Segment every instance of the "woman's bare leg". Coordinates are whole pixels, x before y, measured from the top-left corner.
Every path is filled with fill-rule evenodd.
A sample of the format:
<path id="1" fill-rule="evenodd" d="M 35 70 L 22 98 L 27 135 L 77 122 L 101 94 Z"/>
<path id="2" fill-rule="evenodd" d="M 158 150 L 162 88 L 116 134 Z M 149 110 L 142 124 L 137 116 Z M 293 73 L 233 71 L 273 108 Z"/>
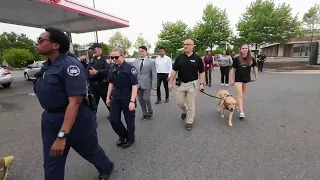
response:
<path id="1" fill-rule="evenodd" d="M 244 112 L 243 109 L 243 83 L 239 82 L 235 82 L 235 83 L 234 87 L 235 85 L 237 92 L 237 101 L 239 109 L 241 113 Z"/>

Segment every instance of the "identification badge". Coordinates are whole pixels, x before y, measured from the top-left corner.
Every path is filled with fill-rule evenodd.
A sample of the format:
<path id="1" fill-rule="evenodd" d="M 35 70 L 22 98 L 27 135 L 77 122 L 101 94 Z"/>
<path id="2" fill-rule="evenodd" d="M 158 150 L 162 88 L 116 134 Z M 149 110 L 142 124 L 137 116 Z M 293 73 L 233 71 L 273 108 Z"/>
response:
<path id="1" fill-rule="evenodd" d="M 195 60 L 190 60 L 191 62 L 195 62 Z"/>

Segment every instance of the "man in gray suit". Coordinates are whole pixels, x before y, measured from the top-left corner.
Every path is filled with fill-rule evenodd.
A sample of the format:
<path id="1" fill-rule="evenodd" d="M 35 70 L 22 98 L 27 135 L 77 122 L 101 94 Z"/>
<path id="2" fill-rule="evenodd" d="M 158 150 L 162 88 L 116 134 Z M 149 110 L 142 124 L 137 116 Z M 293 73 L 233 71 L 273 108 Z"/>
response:
<path id="1" fill-rule="evenodd" d="M 157 84 L 157 75 L 155 61 L 153 61 L 147 57 L 147 47 L 145 46 L 140 46 L 139 49 L 140 58 L 136 59 L 132 64 L 138 71 L 138 81 L 139 85 L 138 94 L 138 99 L 143 113 L 142 120 L 146 120 L 147 119 L 151 120 L 153 117 L 153 111 L 151 103 L 151 90 L 156 90 Z"/>

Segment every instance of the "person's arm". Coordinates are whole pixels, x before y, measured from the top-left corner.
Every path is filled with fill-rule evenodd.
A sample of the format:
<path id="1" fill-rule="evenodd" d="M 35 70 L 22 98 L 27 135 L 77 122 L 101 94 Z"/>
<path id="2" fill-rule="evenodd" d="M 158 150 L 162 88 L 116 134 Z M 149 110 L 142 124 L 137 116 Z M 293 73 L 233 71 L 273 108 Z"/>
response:
<path id="1" fill-rule="evenodd" d="M 229 61 L 231 68 L 233 64 L 233 60 L 231 56 L 229 56 Z"/>
<path id="2" fill-rule="evenodd" d="M 173 70 L 172 70 L 170 74 L 169 84 L 173 84 L 173 82 L 176 77 L 177 71 Z"/>
<path id="3" fill-rule="evenodd" d="M 258 70 L 256 60 L 253 58 L 252 60 L 253 62 L 251 66 L 253 69 L 255 77 L 255 80 L 259 79 L 258 78 Z"/>
<path id="4" fill-rule="evenodd" d="M 156 89 L 157 87 L 157 74 L 156 65 L 155 64 L 157 63 L 153 62 L 152 63 L 152 70 L 151 68 L 152 73 L 151 71 L 152 77 L 152 89 Z"/>
<path id="5" fill-rule="evenodd" d="M 212 56 L 212 61 L 210 67 L 211 65 L 212 70 L 214 70 L 214 56 Z"/>
<path id="6" fill-rule="evenodd" d="M 175 80 L 177 73 L 179 69 L 178 66 L 179 56 L 177 57 L 176 58 L 173 64 L 172 69 L 170 76 L 169 84 L 171 84 L 172 85 L 174 80 Z"/>
<path id="7" fill-rule="evenodd" d="M 131 98 L 130 99 L 131 102 L 135 102 L 137 96 L 138 86 L 137 71 L 138 70 L 134 67 L 132 67 L 130 71 L 132 73 L 129 76 L 129 80 L 132 86 Z"/>
<path id="8" fill-rule="evenodd" d="M 232 66 L 230 67 L 232 67 L 230 73 L 230 79 L 231 83 L 234 83 L 235 81 L 235 76 L 236 66 L 238 65 L 236 65 L 238 61 L 237 60 L 235 57 L 233 60 Z"/>
<path id="9" fill-rule="evenodd" d="M 99 63 L 103 63 L 105 67 L 103 68 L 105 69 L 97 69 L 98 73 L 97 71 L 97 76 L 102 77 L 106 79 L 108 76 L 110 69 L 110 64 L 107 63 L 107 58 L 104 56 L 102 56 L 100 60 L 100 61 L 104 61 L 105 62 L 101 62 Z"/>
<path id="10" fill-rule="evenodd" d="M 198 84 L 203 84 L 204 86 L 205 78 L 205 71 L 203 63 L 199 63 L 198 66 L 198 71 L 200 75 L 200 83 Z M 200 59 L 201 61 L 201 58 Z"/>
<path id="11" fill-rule="evenodd" d="M 168 59 L 167 65 L 169 69 L 168 73 L 169 72 L 168 78 L 170 78 L 172 70 L 172 60 L 169 56 Z"/>
<path id="12" fill-rule="evenodd" d="M 62 126 L 60 130 L 64 131 L 68 134 L 72 128 L 74 123 L 76 120 L 78 113 L 79 106 L 80 106 L 84 97 L 87 93 L 87 82 L 84 67 L 80 66 L 76 64 L 70 64 L 72 65 L 68 65 L 63 69 L 64 73 L 64 80 L 65 88 L 68 98 L 69 102 L 65 113 L 64 120 Z"/>
<path id="13" fill-rule="evenodd" d="M 113 71 L 111 70 L 115 67 L 111 67 L 109 73 L 107 80 L 108 84 L 109 83 L 108 87 L 107 98 L 106 100 L 109 100 L 111 96 L 112 91 L 114 86 L 113 83 Z"/>
<path id="14" fill-rule="evenodd" d="M 114 86 L 112 85 L 114 84 L 109 82 L 107 96 L 107 100 L 111 98 L 111 94 Z"/>

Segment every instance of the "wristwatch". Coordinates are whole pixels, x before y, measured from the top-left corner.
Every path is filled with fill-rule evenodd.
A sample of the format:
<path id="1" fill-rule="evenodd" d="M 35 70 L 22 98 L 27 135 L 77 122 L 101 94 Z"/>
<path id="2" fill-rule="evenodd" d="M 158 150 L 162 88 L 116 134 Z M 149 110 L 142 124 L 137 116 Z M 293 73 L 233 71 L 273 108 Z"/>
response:
<path id="1" fill-rule="evenodd" d="M 67 135 L 67 134 L 64 130 L 60 130 L 57 135 L 57 138 L 62 139 L 66 137 Z"/>
<path id="2" fill-rule="evenodd" d="M 130 100 L 130 103 L 135 103 L 135 102 Z"/>

